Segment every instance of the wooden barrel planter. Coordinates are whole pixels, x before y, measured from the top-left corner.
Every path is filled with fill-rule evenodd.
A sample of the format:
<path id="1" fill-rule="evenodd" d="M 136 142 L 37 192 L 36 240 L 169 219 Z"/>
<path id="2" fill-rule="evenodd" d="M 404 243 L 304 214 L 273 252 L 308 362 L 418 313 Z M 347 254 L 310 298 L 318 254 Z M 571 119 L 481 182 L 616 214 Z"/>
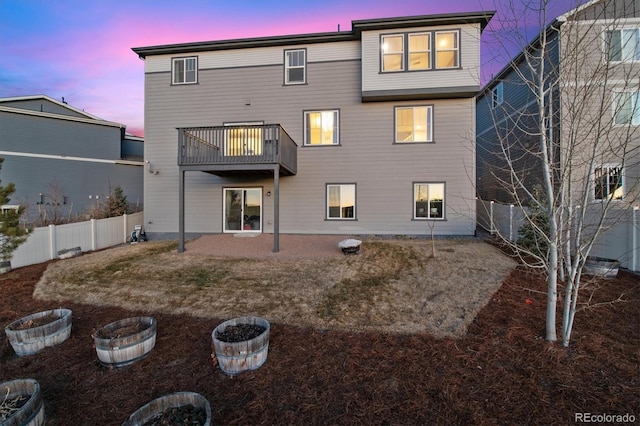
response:
<path id="1" fill-rule="evenodd" d="M 212 337 L 214 354 L 212 354 L 213 361 L 215 366 L 216 361 L 221 370 L 227 374 L 231 375 L 235 375 L 248 370 L 255 370 L 264 364 L 267 358 L 269 342 L 270 324 L 266 319 L 260 317 L 248 316 L 231 319 L 222 323 L 215 328 L 212 333 Z M 234 328 L 245 327 L 246 325 L 255 329 L 262 329 L 261 334 L 247 340 L 233 341 L 237 339 L 228 339 L 224 336 L 229 332 L 229 327 Z"/>
<path id="2" fill-rule="evenodd" d="M 72 310 L 60 308 L 41 312 L 30 315 L 13 322 L 5 328 L 5 332 L 14 350 L 18 356 L 32 355 L 47 347 L 53 346 L 61 343 L 68 338 L 71 332 L 72 320 Z"/>
<path id="3" fill-rule="evenodd" d="M 591 275 L 596 277 L 609 278 L 614 278 L 617 276 L 620 265 L 619 261 L 612 259 L 602 258 L 593 256 L 589 256 L 586 260 L 583 269 L 583 274 Z"/>
<path id="4" fill-rule="evenodd" d="M 164 425 L 165 424 L 185 424 L 203 426 L 210 426 L 211 422 L 211 409 L 210 404 L 206 398 L 198 393 L 190 392 L 179 392 L 164 396 L 151 401 L 134 412 L 129 417 L 121 426 L 141 426 L 155 420 L 154 424 Z M 179 418 L 183 422 L 178 422 Z"/>
<path id="5" fill-rule="evenodd" d="M 156 344 L 157 324 L 155 319 L 151 317 L 132 317 L 113 322 L 104 326 L 97 330 L 93 337 L 98 359 L 103 366 L 111 368 L 116 367 L 123 367 L 131 364 L 146 357 Z"/>
<path id="6" fill-rule="evenodd" d="M 0 384 L 0 401 L 4 401 L 0 406 L 0 424 L 3 426 L 39 426 L 45 424 L 45 420 L 44 405 L 40 388 L 38 382 L 32 379 L 18 379 L 13 381 L 5 382 Z"/>
<path id="7" fill-rule="evenodd" d="M 57 254 L 60 259 L 65 259 L 74 257 L 79 256 L 82 254 L 81 248 L 80 246 L 72 248 L 60 250 Z"/>
<path id="8" fill-rule="evenodd" d="M 9 272 L 12 270 L 10 261 L 0 261 L 0 274 Z"/>

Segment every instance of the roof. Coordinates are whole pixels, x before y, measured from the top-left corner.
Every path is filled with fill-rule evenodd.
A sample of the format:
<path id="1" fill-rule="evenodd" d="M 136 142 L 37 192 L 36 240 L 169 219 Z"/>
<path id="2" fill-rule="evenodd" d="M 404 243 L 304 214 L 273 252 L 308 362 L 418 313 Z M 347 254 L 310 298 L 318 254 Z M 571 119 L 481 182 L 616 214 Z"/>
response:
<path id="1" fill-rule="evenodd" d="M 367 31 L 424 26 L 466 24 L 480 24 L 483 31 L 496 11 L 476 12 L 384 18 L 352 21 L 352 31 L 344 31 L 295 35 L 287 35 L 253 38 L 208 41 L 132 48 L 141 58 L 152 55 L 192 53 L 196 52 L 264 47 L 306 44 L 335 42 L 359 40 L 363 31 Z"/>
<path id="2" fill-rule="evenodd" d="M 55 104 L 59 106 L 91 119 L 105 121 L 99 117 L 95 116 L 84 111 L 69 105 L 65 102 L 61 102 L 54 99 L 48 96 L 44 95 L 27 95 L 29 96 L 10 97 L 4 98 L 0 98 L 0 104 L 5 103 L 19 101 L 26 101 L 42 99 Z"/>

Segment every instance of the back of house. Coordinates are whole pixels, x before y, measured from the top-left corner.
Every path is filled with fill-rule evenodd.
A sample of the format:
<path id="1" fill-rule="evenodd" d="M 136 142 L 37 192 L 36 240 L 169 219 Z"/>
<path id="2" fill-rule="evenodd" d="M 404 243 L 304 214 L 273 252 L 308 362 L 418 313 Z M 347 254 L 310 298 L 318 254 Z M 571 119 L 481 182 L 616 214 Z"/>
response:
<path id="1" fill-rule="evenodd" d="M 141 47 L 132 49 L 145 61 L 145 218 L 147 234 L 170 237 L 180 234 L 269 232 L 273 233 L 371 235 L 429 235 L 431 226 L 436 235 L 473 235 L 475 231 L 475 155 L 472 149 L 475 137 L 475 96 L 480 87 L 480 36 L 494 13 L 479 12 L 352 21 L 351 31 Z"/>

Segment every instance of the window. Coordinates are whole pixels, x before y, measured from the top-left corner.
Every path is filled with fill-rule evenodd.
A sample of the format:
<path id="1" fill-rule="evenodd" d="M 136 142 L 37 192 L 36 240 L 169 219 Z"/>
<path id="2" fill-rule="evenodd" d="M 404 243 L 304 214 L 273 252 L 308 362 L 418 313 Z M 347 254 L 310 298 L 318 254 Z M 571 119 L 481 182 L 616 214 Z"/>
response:
<path id="1" fill-rule="evenodd" d="M 500 82 L 492 89 L 492 108 L 496 108 L 498 106 L 503 103 L 503 84 L 504 83 Z"/>
<path id="2" fill-rule="evenodd" d="M 300 49 L 298 50 L 285 50 L 285 85 L 302 84 L 306 83 L 306 49 Z"/>
<path id="3" fill-rule="evenodd" d="M 197 83 L 197 57 L 190 57 L 186 58 L 173 58 L 173 68 L 172 72 L 173 76 L 173 84 L 186 84 Z"/>
<path id="4" fill-rule="evenodd" d="M 328 111 L 309 111 L 304 113 L 305 131 L 304 145 L 335 145 L 339 144 L 339 117 L 338 110 L 330 110 Z"/>
<path id="5" fill-rule="evenodd" d="M 414 219 L 444 219 L 444 183 L 414 183 Z"/>
<path id="6" fill-rule="evenodd" d="M 614 94 L 614 122 L 618 125 L 640 125 L 640 92 L 620 92 Z"/>
<path id="7" fill-rule="evenodd" d="M 355 219 L 356 188 L 356 184 L 327 184 L 327 219 Z"/>
<path id="8" fill-rule="evenodd" d="M 431 54 L 430 41 L 430 33 L 420 33 L 416 34 L 409 34 L 409 63 L 408 70 L 426 70 L 430 68 L 430 58 Z"/>
<path id="9" fill-rule="evenodd" d="M 459 30 L 444 31 L 398 34 L 381 35 L 381 72 L 416 71 L 421 71 L 433 69 L 459 68 Z"/>
<path id="10" fill-rule="evenodd" d="M 607 32 L 608 58 L 609 61 L 620 61 L 625 62 L 640 61 L 640 28 L 634 28 L 632 29 L 622 29 Z"/>
<path id="11" fill-rule="evenodd" d="M 432 142 L 433 124 L 432 126 L 433 119 L 432 106 L 415 106 L 413 107 L 396 107 L 396 121 L 395 142 L 399 143 L 414 142 Z"/>
<path id="12" fill-rule="evenodd" d="M 404 35 L 390 35 L 388 36 L 382 36 L 382 68 L 383 72 L 394 71 L 404 71 Z"/>
<path id="13" fill-rule="evenodd" d="M 458 31 L 448 31 L 446 32 L 436 32 L 435 34 L 436 68 L 440 69 L 443 68 L 454 68 L 458 67 L 459 60 L 458 57 Z"/>
<path id="14" fill-rule="evenodd" d="M 623 197 L 623 184 L 622 167 L 618 165 L 612 166 L 603 166 L 595 169 L 594 176 L 594 185 L 595 189 L 594 196 L 595 200 L 606 200 L 610 199 L 615 200 L 621 200 Z"/>

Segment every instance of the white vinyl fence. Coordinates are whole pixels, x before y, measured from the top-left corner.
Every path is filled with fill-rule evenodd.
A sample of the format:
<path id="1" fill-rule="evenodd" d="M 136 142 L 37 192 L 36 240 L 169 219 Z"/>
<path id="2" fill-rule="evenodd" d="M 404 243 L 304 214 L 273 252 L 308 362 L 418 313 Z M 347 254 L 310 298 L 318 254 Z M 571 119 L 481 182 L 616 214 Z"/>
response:
<path id="1" fill-rule="evenodd" d="M 11 268 L 16 268 L 39 263 L 58 258 L 58 251 L 80 247 L 82 252 L 93 251 L 125 243 L 127 238 L 134 229 L 135 225 L 143 225 L 143 211 L 123 216 L 61 225 L 51 225 L 33 229 L 26 241 L 15 251 L 11 260 Z"/>
<path id="2" fill-rule="evenodd" d="M 640 209 L 636 207 L 625 209 L 611 209 L 609 213 L 603 230 L 597 239 L 590 253 L 590 256 L 619 260 L 622 267 L 640 273 Z M 510 241 L 515 241 L 518 237 L 518 230 L 526 221 L 523 211 L 518 206 L 502 204 L 492 201 L 477 199 L 477 225 L 494 235 L 498 235 Z M 595 225 L 602 215 L 596 208 L 586 213 L 585 235 Z"/>

